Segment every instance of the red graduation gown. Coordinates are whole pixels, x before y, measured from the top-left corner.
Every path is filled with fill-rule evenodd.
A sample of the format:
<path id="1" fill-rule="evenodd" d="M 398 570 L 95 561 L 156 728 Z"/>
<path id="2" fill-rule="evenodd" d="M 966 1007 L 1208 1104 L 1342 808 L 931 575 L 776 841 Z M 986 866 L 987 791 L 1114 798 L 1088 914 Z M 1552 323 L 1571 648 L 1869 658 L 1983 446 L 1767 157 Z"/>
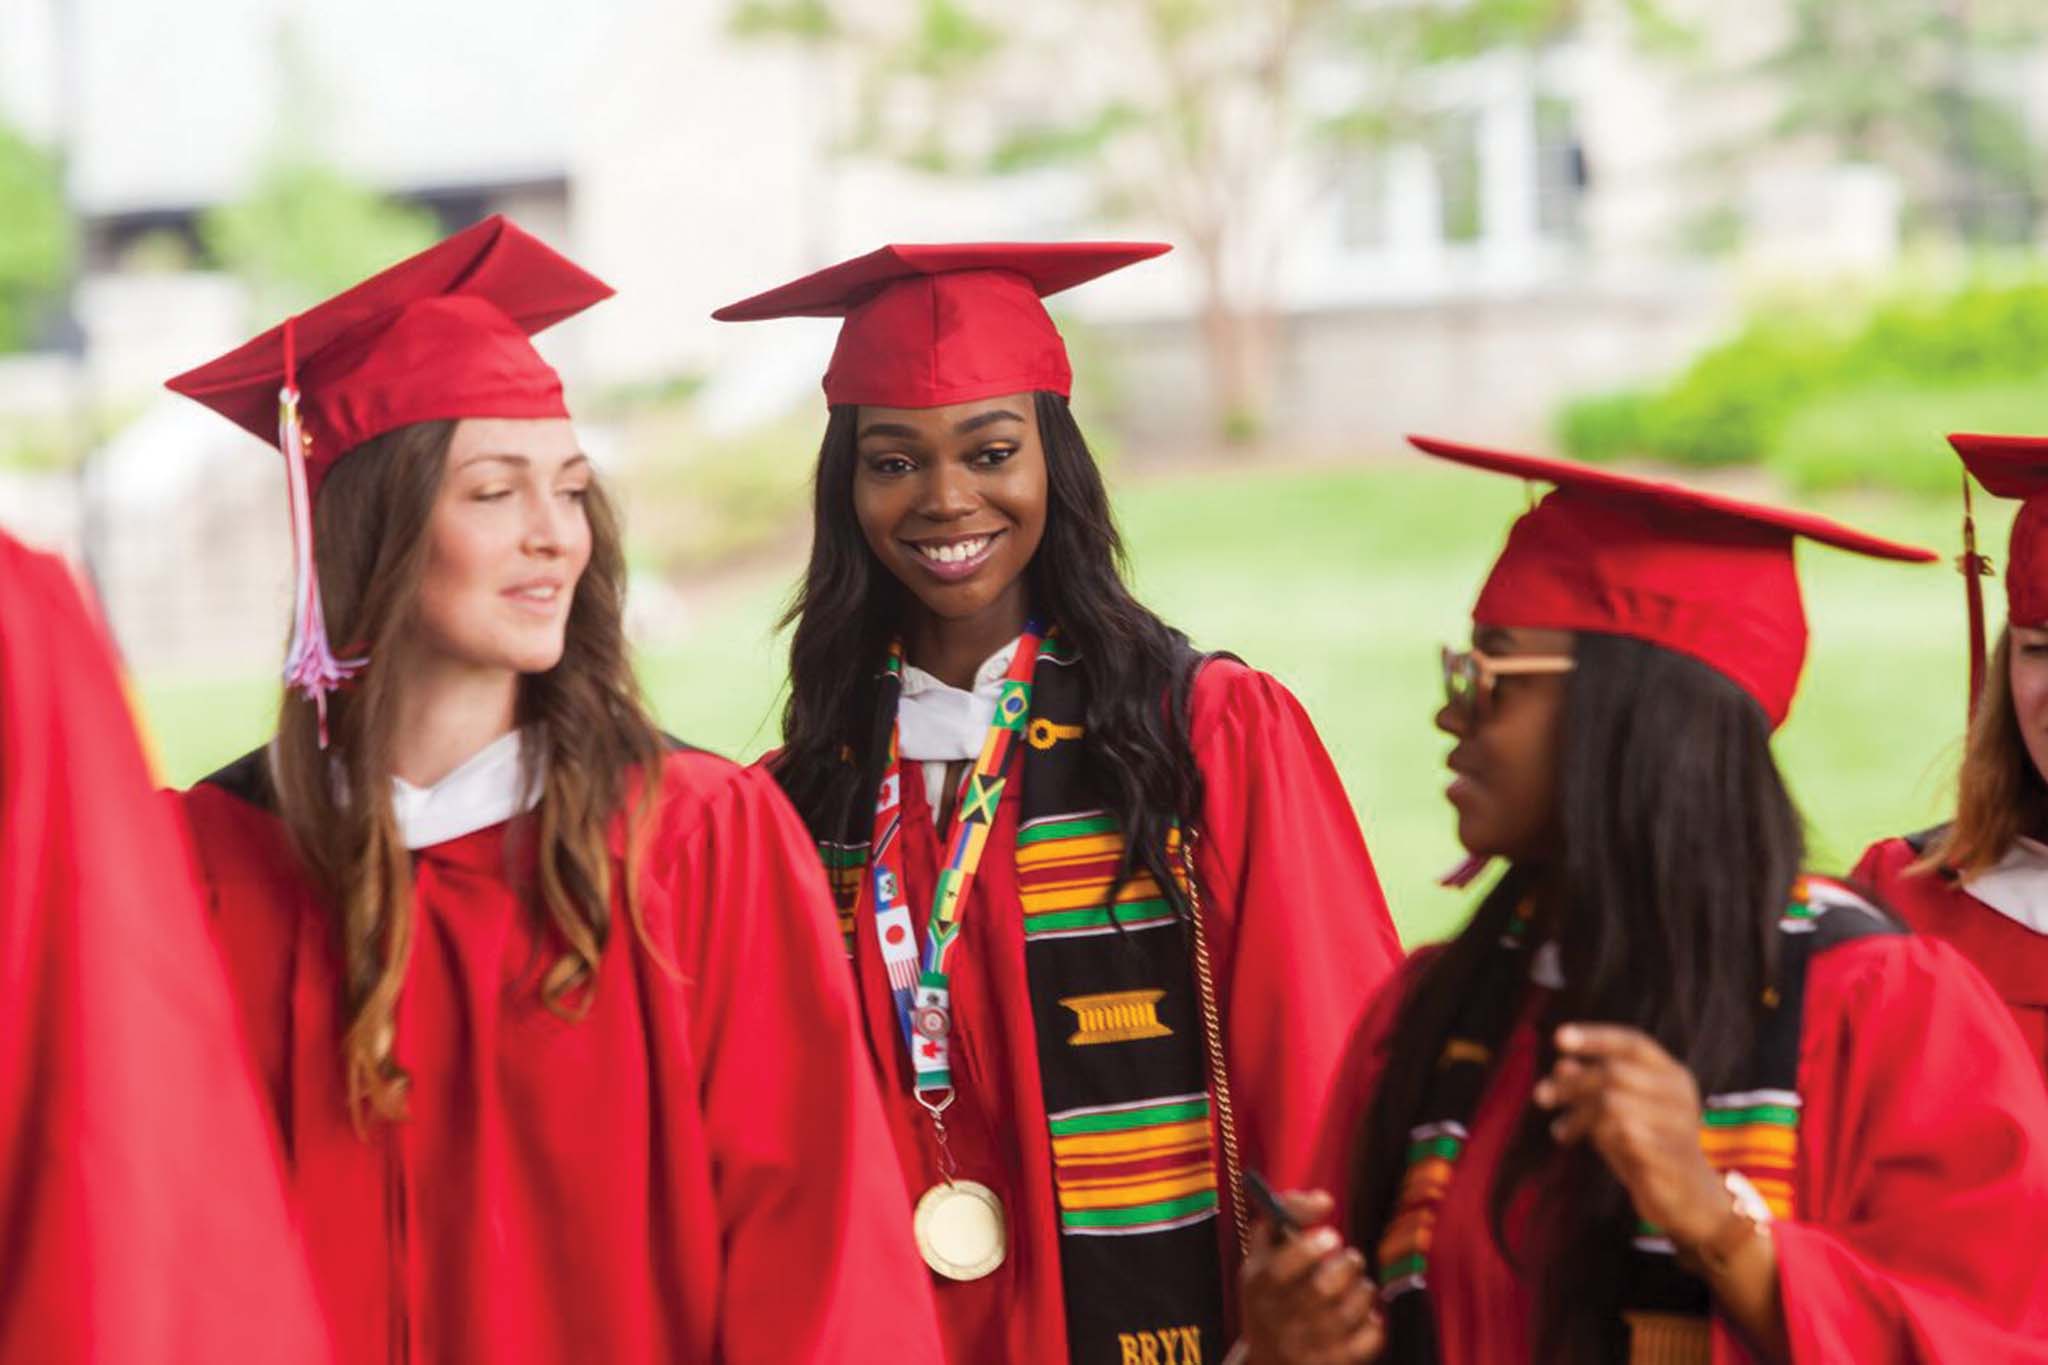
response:
<path id="1" fill-rule="evenodd" d="M 1367 850 L 1339 778 L 1300 704 L 1275 680 L 1231 660 L 1216 660 L 1200 673 L 1192 699 L 1191 740 L 1205 787 L 1205 835 L 1197 854 L 1243 1159 L 1283 1187 L 1324 1178 L 1309 1166 L 1318 1117 L 1344 1041 L 1376 988 L 1399 960 L 1400 950 Z M 955 1362 L 1062 1361 L 1067 1351 L 1052 1153 L 1035 1047 L 1015 857 L 1019 787 L 1012 783 L 1001 800 L 951 955 L 954 1070 L 959 1093 L 945 1120 L 962 1175 L 990 1185 L 1004 1202 L 1011 1244 L 1004 1264 L 981 1281 L 936 1284 L 947 1358 Z M 869 1039 L 905 1176 L 914 1194 L 933 1184 L 938 1168 L 930 1118 L 911 1096 L 909 1067 L 870 914 L 858 918 L 856 964 Z M 903 783 L 903 869 L 913 916 L 922 935 L 944 853 L 920 781 Z M 1219 1236 L 1230 1237 L 1227 1218 L 1217 1220 Z M 1232 1241 L 1224 1264 L 1236 1265 Z"/>
<path id="2" fill-rule="evenodd" d="M 1852 876 L 1877 891 L 1893 911 L 1916 931 L 1948 941 L 1984 975 L 2012 1012 L 2033 1055 L 2048 1074 L 2048 934 L 2040 934 L 1978 900 L 1957 881 L 1938 872 L 1909 874 L 1907 870 L 1919 856 L 1904 838 L 1892 838 L 1869 847 Z"/>
<path id="3" fill-rule="evenodd" d="M 1977 1365 L 2048 1361 L 2048 1259 L 2041 1251 L 2048 1210 L 2048 1095 L 1991 989 L 1949 946 L 1929 939 L 1889 935 L 1855 940 L 1816 957 L 1808 974 L 1798 1083 L 1804 1102 L 1791 1219 L 1772 1224 L 1793 1361 L 1800 1365 L 1966 1362 Z M 1436 1227 L 1430 1285 L 1445 1365 L 1509 1365 L 1530 1360 L 1531 1290 L 1502 1257 L 1489 1230 L 1488 1199 L 1496 1171 L 1537 1079 L 1537 1031 L 1527 1020 L 1513 1032 L 1483 1098 Z M 1325 1129 L 1326 1160 L 1347 1161 L 1377 1081 L 1402 982 L 1384 992 L 1355 1038 Z M 1717 1317 L 1712 1332 L 1715 1365 L 1753 1360 L 1738 1334 Z"/>
<path id="4" fill-rule="evenodd" d="M 882 1127 L 814 847 L 772 781 L 706 754 L 669 755 L 643 882 L 647 930 L 676 970 L 654 960 L 619 907 L 586 1018 L 565 1021 L 540 1004 L 539 976 L 555 951 L 511 885 L 507 823 L 416 852 L 417 938 L 396 1021 L 396 1056 L 412 1077 L 409 1120 L 356 1135 L 343 1100 L 336 965 L 327 930 L 274 815 L 207 783 L 182 797 L 213 895 L 216 924 L 282 1136 L 319 1283 L 343 1361 L 562 1362 L 936 1360 L 928 1281 L 901 1215 L 905 1194 Z"/>
<path id="5" fill-rule="evenodd" d="M 0 1228 L 0 1360 L 197 1365 L 223 1361 L 326 1361 L 326 1332 L 284 1196 L 276 1153 L 178 830 L 155 797 L 105 638 L 57 561 L 30 553 L 0 533 Z"/>

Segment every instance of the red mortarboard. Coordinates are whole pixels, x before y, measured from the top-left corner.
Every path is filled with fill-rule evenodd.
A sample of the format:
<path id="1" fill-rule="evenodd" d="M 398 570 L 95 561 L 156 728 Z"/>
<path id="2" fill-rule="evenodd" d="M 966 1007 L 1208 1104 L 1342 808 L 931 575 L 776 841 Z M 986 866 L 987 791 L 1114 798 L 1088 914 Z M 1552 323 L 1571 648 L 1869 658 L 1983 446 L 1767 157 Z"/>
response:
<path id="1" fill-rule="evenodd" d="M 1516 522 L 1473 610 L 1478 624 L 1613 633 L 1646 641 L 1697 659 L 1732 680 L 1760 704 L 1775 727 L 1787 716 L 1803 664 L 1808 636 L 1791 548 L 1798 536 L 1879 558 L 1924 562 L 1937 558 L 1932 551 L 1884 540 L 1814 515 L 1756 504 L 1574 463 L 1410 437 L 1424 452 L 1474 467 L 1554 484 L 1556 488 Z"/>
<path id="2" fill-rule="evenodd" d="M 559 378 L 533 348 L 528 337 L 612 295 L 613 289 L 502 217 L 495 215 L 276 326 L 230 353 L 167 381 L 168 388 L 202 402 L 269 443 L 277 437 L 279 392 L 295 367 L 312 484 L 342 455 L 373 437 L 416 422 L 471 417 L 542 418 L 567 416 Z"/>
<path id="3" fill-rule="evenodd" d="M 1992 495 L 2023 502 L 2011 530 L 2005 575 L 2010 623 L 2029 626 L 2048 624 L 2048 437 L 1999 436 L 1957 433 L 1948 438 L 1970 474 Z"/>
<path id="4" fill-rule="evenodd" d="M 1063 341 L 1039 299 L 1170 250 L 1161 243 L 1074 242 L 1070 243 L 981 243 L 887 246 L 715 311 L 717 321 L 752 321 L 794 316 L 845 317 L 823 385 L 829 403 L 925 408 L 1041 389 L 1069 396 L 1072 375 Z"/>
<path id="5" fill-rule="evenodd" d="M 2005 573 L 2009 625 L 2036 626 L 2048 624 L 2048 438 L 1954 433 L 1948 438 L 1968 471 L 1992 495 L 2023 502 L 2011 529 Z M 1978 554 L 1967 476 L 1964 483 L 1964 553 L 1958 565 L 1965 577 L 1971 644 L 1971 710 L 1982 687 L 1986 637 L 1980 577 L 1991 573 L 1990 561 Z"/>
<path id="6" fill-rule="evenodd" d="M 611 288 L 500 216 L 494 216 L 279 324 L 234 351 L 167 381 L 167 387 L 203 403 L 266 441 L 276 439 L 286 455 L 297 562 L 297 585 L 293 640 L 284 676 L 320 707 L 324 742 L 325 696 L 355 672 L 362 660 L 335 660 L 328 647 L 311 542 L 311 498 L 328 469 L 351 450 L 377 436 L 419 422 L 468 418 L 542 419 L 567 417 L 559 376 L 536 352 L 528 337 L 612 295 Z"/>

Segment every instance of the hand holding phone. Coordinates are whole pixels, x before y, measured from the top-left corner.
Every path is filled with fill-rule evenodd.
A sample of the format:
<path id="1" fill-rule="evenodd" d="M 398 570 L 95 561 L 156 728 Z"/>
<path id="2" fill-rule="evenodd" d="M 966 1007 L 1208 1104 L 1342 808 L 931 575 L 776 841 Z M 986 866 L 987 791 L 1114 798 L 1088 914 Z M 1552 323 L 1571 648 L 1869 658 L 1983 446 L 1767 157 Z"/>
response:
<path id="1" fill-rule="evenodd" d="M 1364 1256 L 1345 1246 L 1339 1230 L 1325 1222 L 1305 1227 L 1304 1219 L 1326 1220 L 1337 1211 L 1328 1193 L 1297 1191 L 1286 1204 L 1257 1172 L 1246 1169 L 1241 1182 L 1246 1199 L 1264 1214 L 1274 1231 L 1254 1237 L 1243 1269 L 1241 1307 L 1246 1360 L 1300 1360 L 1304 1347 L 1318 1341 L 1336 1345 L 1312 1351 L 1307 1358 L 1364 1362 L 1381 1359 L 1385 1346 L 1385 1331 L 1372 1281 L 1366 1274 Z"/>
<path id="2" fill-rule="evenodd" d="M 1304 1229 L 1257 1170 L 1245 1168 L 1241 1183 L 1248 1198 L 1272 1223 L 1283 1240 L 1291 1240 L 1302 1235 Z"/>

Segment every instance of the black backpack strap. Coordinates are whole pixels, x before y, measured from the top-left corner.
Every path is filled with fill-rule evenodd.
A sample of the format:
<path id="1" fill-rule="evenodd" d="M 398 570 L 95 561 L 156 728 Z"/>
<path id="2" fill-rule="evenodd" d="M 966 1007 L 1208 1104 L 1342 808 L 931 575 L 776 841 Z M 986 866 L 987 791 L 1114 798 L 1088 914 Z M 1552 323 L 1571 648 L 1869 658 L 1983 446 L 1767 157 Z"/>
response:
<path id="1" fill-rule="evenodd" d="M 1193 694 L 1200 674 L 1211 663 L 1218 660 L 1227 660 L 1243 664 L 1243 660 L 1233 652 L 1222 650 L 1204 652 L 1196 650 L 1176 632 L 1180 653 L 1176 663 L 1171 691 L 1170 703 L 1182 719 L 1183 727 L 1191 731 Z"/>
<path id="2" fill-rule="evenodd" d="M 263 810 L 275 813 L 279 807 L 270 771 L 267 746 L 249 752 L 201 780 L 202 784 L 215 786 L 240 799 Z"/>
<path id="3" fill-rule="evenodd" d="M 1807 877 L 1803 901 L 1780 921 L 1780 957 L 1775 1001 L 1761 1026 L 1753 1087 L 1796 1091 L 1808 970 L 1815 958 L 1831 949 L 1872 936 L 1900 934 L 1906 930 L 1877 905 L 1841 883 L 1826 878 Z"/>
<path id="4" fill-rule="evenodd" d="M 1840 883 L 1811 876 L 1779 922 L 1779 959 L 1776 981 L 1759 1028 L 1752 1062 L 1734 1091 L 1707 1101 L 1773 1102 L 1771 1091 L 1796 1095 L 1809 969 L 1817 956 L 1844 944 L 1876 935 L 1905 932 L 1877 906 Z M 1666 1248 L 1656 1252 L 1640 1243 L 1629 1261 L 1623 1299 L 1626 1312 L 1701 1318 L 1709 1311 L 1709 1296 L 1704 1284 L 1679 1266 Z M 1625 1342 L 1617 1344 L 1616 1359 L 1628 1359 Z"/>
<path id="5" fill-rule="evenodd" d="M 1944 836 L 1951 827 L 1951 823 L 1945 823 L 1903 836 L 1903 840 L 1912 851 L 1916 858 L 1924 856 L 1930 848 Z"/>

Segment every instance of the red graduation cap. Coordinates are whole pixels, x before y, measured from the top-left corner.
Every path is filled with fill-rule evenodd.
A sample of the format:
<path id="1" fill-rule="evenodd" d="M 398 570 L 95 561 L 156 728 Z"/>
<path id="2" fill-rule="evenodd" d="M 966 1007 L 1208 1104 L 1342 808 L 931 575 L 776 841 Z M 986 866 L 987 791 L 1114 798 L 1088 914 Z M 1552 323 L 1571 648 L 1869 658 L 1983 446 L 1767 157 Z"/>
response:
<path id="1" fill-rule="evenodd" d="M 845 317 L 823 385 L 829 403 L 925 408 L 1041 389 L 1070 396 L 1071 370 L 1063 341 L 1040 299 L 1171 249 L 1162 243 L 1069 242 L 890 245 L 714 311 L 717 321 L 752 321 L 794 316 Z"/>
<path id="2" fill-rule="evenodd" d="M 1757 504 L 1573 463 L 1411 436 L 1411 442 L 1426 453 L 1474 467 L 1550 483 L 1556 487 L 1516 522 L 1473 610 L 1475 624 L 1612 633 L 1647 641 L 1699 660 L 1736 683 L 1762 706 L 1774 727 L 1786 718 L 1803 665 L 1808 635 L 1791 547 L 1799 536 L 1874 557 L 1917 562 L 1934 561 L 1934 552 L 1876 537 L 1812 514 Z"/>
<path id="3" fill-rule="evenodd" d="M 275 438 L 286 456 L 297 569 L 294 632 L 284 676 L 320 708 L 324 741 L 325 699 L 365 662 L 335 659 L 328 646 L 312 549 L 310 500 L 333 463 L 369 439 L 413 423 L 478 417 L 535 419 L 567 417 L 560 378 L 533 348 L 528 337 L 612 295 L 610 287 L 505 219 L 495 215 L 291 318 L 225 355 L 167 381 L 167 387 L 203 403 L 266 441 Z"/>
<path id="4" fill-rule="evenodd" d="M 610 287 L 501 216 L 493 216 L 274 327 L 226 355 L 168 380 L 167 387 L 203 403 L 268 442 L 277 437 L 280 390 L 296 379 L 309 469 L 314 485 L 339 456 L 374 437 L 416 422 L 474 417 L 542 418 L 567 416 L 559 378 L 533 348 L 528 337 L 612 295 Z"/>
<path id="5" fill-rule="evenodd" d="M 2048 437 L 1954 433 L 1948 438 L 1967 470 L 1993 496 L 2022 501 L 2011 530 L 2005 574 L 2009 624 L 2028 626 L 2048 625 Z M 1982 687 L 1986 638 L 1980 578 L 1992 572 L 1989 559 L 1977 553 L 1968 476 L 1964 480 L 1964 553 L 1958 565 L 1965 577 L 1971 640 L 1971 710 Z"/>

